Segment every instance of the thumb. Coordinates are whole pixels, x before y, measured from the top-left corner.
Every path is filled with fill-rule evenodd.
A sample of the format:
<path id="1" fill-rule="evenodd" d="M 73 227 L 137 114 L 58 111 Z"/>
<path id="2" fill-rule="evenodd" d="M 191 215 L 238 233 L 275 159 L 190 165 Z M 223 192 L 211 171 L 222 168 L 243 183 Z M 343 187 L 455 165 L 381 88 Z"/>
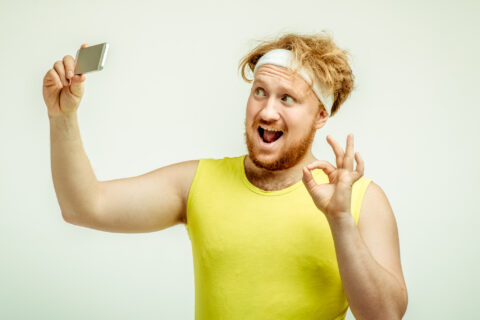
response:
<path id="1" fill-rule="evenodd" d="M 86 76 L 83 74 L 75 74 L 73 78 L 71 80 L 70 89 L 71 93 L 77 97 L 81 98 L 83 94 L 84 90 L 84 86 L 83 82 L 86 80 Z M 89 45 L 84 43 L 81 45 L 81 49 L 85 48 L 89 46 Z"/>
<path id="2" fill-rule="evenodd" d="M 84 91 L 84 82 L 86 78 L 87 77 L 83 74 L 77 74 L 76 76 L 75 74 L 71 81 L 70 90 L 74 96 L 75 95 L 76 97 L 80 97 L 83 95 Z"/>

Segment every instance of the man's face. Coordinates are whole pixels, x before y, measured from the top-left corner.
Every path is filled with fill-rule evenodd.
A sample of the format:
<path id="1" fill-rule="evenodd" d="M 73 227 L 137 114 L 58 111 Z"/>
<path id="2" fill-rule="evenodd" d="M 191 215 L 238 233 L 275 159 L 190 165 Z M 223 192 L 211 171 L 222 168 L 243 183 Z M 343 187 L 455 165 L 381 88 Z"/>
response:
<path id="1" fill-rule="evenodd" d="M 254 164 L 258 167 L 270 170 L 282 170 L 292 167 L 302 160 L 311 147 L 317 129 L 324 125 L 327 115 L 325 110 L 320 117 L 319 101 L 303 78 L 296 73 L 291 75 L 286 68 L 274 65 L 264 65 L 259 67 L 256 73 L 247 105 L 245 124 L 245 135 L 249 156 Z M 275 133 L 271 131 L 280 131 Z"/>

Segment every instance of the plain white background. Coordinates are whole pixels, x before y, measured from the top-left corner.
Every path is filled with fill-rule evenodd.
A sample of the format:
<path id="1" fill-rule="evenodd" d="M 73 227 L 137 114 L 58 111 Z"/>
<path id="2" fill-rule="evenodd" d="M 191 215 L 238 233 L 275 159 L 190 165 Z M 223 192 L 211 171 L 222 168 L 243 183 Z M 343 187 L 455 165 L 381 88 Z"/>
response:
<path id="1" fill-rule="evenodd" d="M 355 133 L 355 146 L 366 162 L 365 175 L 381 186 L 389 197 L 399 228 L 402 263 L 409 293 L 409 303 L 405 319 L 472 319 L 476 316 L 479 286 L 479 211 L 475 202 L 478 191 L 479 170 L 478 85 L 480 46 L 479 1 L 272 1 L 58 1 L 0 1 L 0 100 L 0 319 L 194 319 L 194 284 L 191 247 L 184 225 L 149 234 L 115 234 L 69 225 L 62 219 L 51 179 L 48 118 L 42 95 L 42 79 L 55 62 L 68 54 L 74 56 L 82 43 L 95 44 L 109 41 L 110 49 L 104 71 L 87 74 L 85 95 L 78 111 L 83 144 L 99 181 L 138 175 L 172 163 L 193 159 L 235 156 L 247 153 L 243 135 L 246 103 L 250 87 L 237 72 L 238 61 L 259 41 L 287 32 L 309 33 L 329 30 L 338 45 L 350 51 L 357 87 L 338 113 L 317 134 L 313 149 L 316 157 L 334 162 L 334 155 L 324 137 L 329 133 L 344 145 L 347 133 Z"/>

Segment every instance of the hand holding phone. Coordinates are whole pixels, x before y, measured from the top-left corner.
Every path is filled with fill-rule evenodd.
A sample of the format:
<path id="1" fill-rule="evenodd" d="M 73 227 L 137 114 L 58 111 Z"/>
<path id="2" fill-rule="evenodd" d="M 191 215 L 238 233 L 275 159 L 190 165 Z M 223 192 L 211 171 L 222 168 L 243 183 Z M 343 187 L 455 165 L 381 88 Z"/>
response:
<path id="1" fill-rule="evenodd" d="M 70 55 L 65 55 L 62 60 L 55 61 L 53 68 L 47 71 L 43 80 L 43 95 L 50 119 L 73 113 L 77 110 L 84 93 L 84 83 L 86 79 L 85 73 L 102 70 L 105 60 L 108 44 L 104 43 L 96 46 L 95 50 L 89 51 L 83 51 L 91 48 L 86 44 L 82 44 L 77 53 L 77 60 Z"/>
<path id="2" fill-rule="evenodd" d="M 109 45 L 105 42 L 100 44 L 86 47 L 83 47 L 78 50 L 75 60 L 76 62 L 75 67 L 74 74 L 84 74 L 96 71 L 99 71 L 103 69 L 105 62 Z"/>

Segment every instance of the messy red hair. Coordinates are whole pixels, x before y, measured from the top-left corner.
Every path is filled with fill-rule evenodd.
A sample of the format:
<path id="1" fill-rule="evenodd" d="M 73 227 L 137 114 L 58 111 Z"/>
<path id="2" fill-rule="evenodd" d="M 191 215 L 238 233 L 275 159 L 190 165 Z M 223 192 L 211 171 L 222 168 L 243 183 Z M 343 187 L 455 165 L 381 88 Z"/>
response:
<path id="1" fill-rule="evenodd" d="M 270 40 L 259 40 L 260 43 L 253 50 L 240 60 L 239 68 L 242 78 L 249 83 L 254 79 L 248 79 L 245 74 L 247 66 L 252 74 L 256 64 L 262 55 L 273 49 L 286 49 L 291 50 L 293 55 L 300 65 L 304 67 L 311 77 L 314 73 L 314 78 L 319 79 L 327 89 L 334 93 L 334 101 L 330 116 L 333 116 L 348 97 L 353 89 L 354 81 L 354 77 L 348 61 L 348 52 L 336 46 L 331 36 L 325 32 L 309 35 L 303 34 L 288 33 Z"/>

